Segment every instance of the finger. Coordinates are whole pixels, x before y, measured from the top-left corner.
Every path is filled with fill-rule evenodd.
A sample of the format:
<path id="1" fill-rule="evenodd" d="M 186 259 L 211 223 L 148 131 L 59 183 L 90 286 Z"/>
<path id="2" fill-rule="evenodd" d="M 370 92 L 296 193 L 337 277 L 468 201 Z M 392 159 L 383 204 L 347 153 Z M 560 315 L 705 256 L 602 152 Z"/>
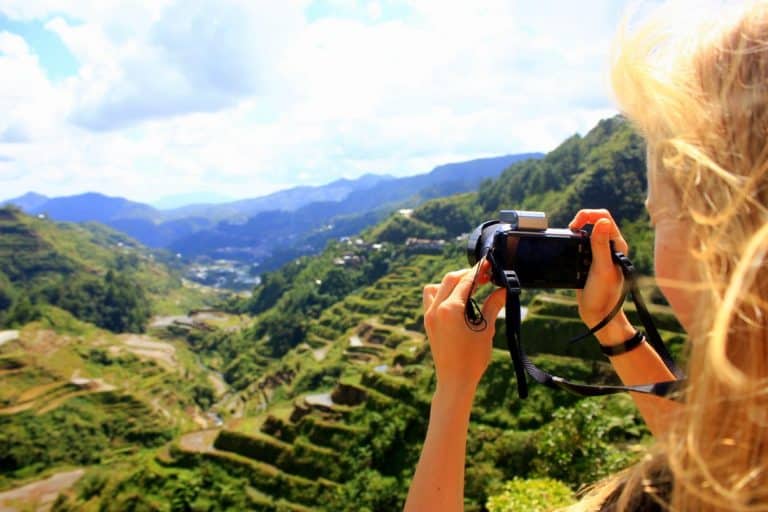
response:
<path id="1" fill-rule="evenodd" d="M 482 309 L 484 318 L 488 321 L 490 325 L 493 325 L 501 310 L 505 306 L 506 300 L 506 289 L 501 288 L 494 291 L 485 301 Z"/>
<path id="2" fill-rule="evenodd" d="M 585 224 L 593 224 L 593 234 L 595 233 L 594 228 L 599 221 L 603 220 L 609 222 L 610 227 L 609 232 L 609 240 L 614 242 L 615 249 L 627 255 L 629 251 L 629 248 L 619 229 L 617 224 L 608 210 L 604 209 L 584 209 L 579 211 L 573 221 L 569 224 L 569 228 L 573 230 L 581 229 Z"/>
<path id="3" fill-rule="evenodd" d="M 483 259 L 479 264 L 480 265 L 479 270 L 477 274 L 477 284 L 482 285 L 486 284 L 491 281 L 491 264 L 487 259 Z"/>
<path id="4" fill-rule="evenodd" d="M 606 219 L 600 219 L 594 225 L 590 241 L 592 253 L 592 269 L 597 273 L 601 273 L 609 271 L 613 266 L 612 255 L 610 246 L 611 234 L 611 222 Z"/>
<path id="5" fill-rule="evenodd" d="M 569 225 L 569 229 L 576 230 L 580 229 L 587 224 L 595 224 L 600 219 L 609 219 L 610 221 L 615 223 L 609 211 L 605 209 L 581 209 L 576 215 Z"/>
<path id="6" fill-rule="evenodd" d="M 621 252 L 627 255 L 629 250 L 628 244 L 623 237 L 615 221 L 612 219 L 602 219 L 595 222 L 605 223 L 602 229 L 607 229 L 609 241 L 613 242 L 616 250 Z"/>
<path id="7" fill-rule="evenodd" d="M 423 307 L 425 312 L 429 309 L 434 300 L 440 285 L 434 284 L 429 284 L 424 287 L 423 292 Z"/>
<path id="8" fill-rule="evenodd" d="M 477 266 L 465 273 L 461 278 L 454 288 L 447 300 L 449 300 L 464 304 L 473 291 L 476 285 L 475 278 Z"/>
<path id="9" fill-rule="evenodd" d="M 439 306 L 442 302 L 446 300 L 464 275 L 468 273 L 470 269 L 463 269 L 447 273 L 444 277 L 435 296 L 433 303 L 434 306 Z"/>

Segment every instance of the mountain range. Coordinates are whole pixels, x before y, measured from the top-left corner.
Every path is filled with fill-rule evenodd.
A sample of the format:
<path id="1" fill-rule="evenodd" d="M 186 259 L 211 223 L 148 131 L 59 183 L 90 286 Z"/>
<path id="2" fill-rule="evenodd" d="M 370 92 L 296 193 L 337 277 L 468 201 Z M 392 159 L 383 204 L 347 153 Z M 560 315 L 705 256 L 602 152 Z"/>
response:
<path id="1" fill-rule="evenodd" d="M 93 192 L 71 196 L 50 198 L 36 193 L 30 193 L 3 202 L 19 207 L 28 214 L 42 214 L 59 221 L 81 222 L 96 221 L 121 231 L 150 247 L 169 249 L 189 257 L 203 256 L 216 259 L 237 259 L 254 263 L 267 263 L 267 268 L 274 268 L 298 255 L 312 253 L 321 249 L 329 238 L 351 235 L 383 218 L 394 209 L 415 206 L 428 199 L 475 190 L 483 180 L 497 177 L 509 166 L 522 160 L 542 158 L 539 152 L 479 159 L 438 166 L 428 173 L 399 178 L 386 175 L 367 174 L 355 179 L 341 179 L 322 186 L 300 186 L 260 197 L 219 204 L 195 204 L 169 210 L 159 210 L 149 205 Z"/>

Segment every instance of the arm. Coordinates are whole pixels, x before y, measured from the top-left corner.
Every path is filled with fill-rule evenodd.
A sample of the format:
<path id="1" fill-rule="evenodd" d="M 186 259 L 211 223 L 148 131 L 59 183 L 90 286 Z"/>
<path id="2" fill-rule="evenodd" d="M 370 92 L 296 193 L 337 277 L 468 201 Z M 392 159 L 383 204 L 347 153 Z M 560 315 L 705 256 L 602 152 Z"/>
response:
<path id="1" fill-rule="evenodd" d="M 424 445 L 410 489 L 404 511 L 462 511 L 464 507 L 463 495 L 466 442 L 471 408 L 474 391 L 455 392 L 438 389 L 433 398 L 428 429 Z"/>
<path id="2" fill-rule="evenodd" d="M 464 323 L 465 300 L 471 290 L 473 271 L 466 269 L 447 274 L 440 285 L 427 285 L 424 289 L 425 326 L 435 364 L 437 387 L 433 397 L 427 434 L 405 506 L 405 511 L 414 512 L 454 512 L 463 511 L 464 471 L 467 432 L 474 393 L 491 357 L 494 322 L 490 320 L 485 330 L 478 332 L 470 330 Z M 483 316 L 488 319 L 495 319 L 504 304 L 504 290 L 495 290 L 483 305 Z"/>
<path id="3" fill-rule="evenodd" d="M 643 384 L 675 380 L 676 378 L 669 370 L 655 351 L 645 340 L 640 346 L 629 352 L 610 358 L 614 370 L 625 385 Z M 651 432 L 658 437 L 667 431 L 672 415 L 676 413 L 680 407 L 678 403 L 660 397 L 638 393 L 630 393 L 638 409 Z M 615 345 L 629 338 L 635 333 L 636 329 L 631 325 L 622 312 L 616 320 L 597 333 L 596 336 L 602 345 Z"/>
<path id="4" fill-rule="evenodd" d="M 610 244 L 612 240 L 617 249 L 627 254 L 628 247 L 610 213 L 605 210 L 580 210 L 570 225 L 570 229 L 580 229 L 586 224 L 594 224 L 591 239 L 593 259 L 587 282 L 583 291 L 577 291 L 580 317 L 589 326 L 595 325 L 606 316 L 620 296 L 623 278 L 621 272 L 611 259 Z M 640 346 L 629 352 L 610 358 L 615 371 L 625 385 L 644 384 L 654 382 L 674 380 L 674 376 L 666 367 L 661 359 L 647 342 L 643 342 Z M 659 397 L 635 393 L 630 393 L 653 435 L 659 436 L 666 431 L 671 417 L 679 408 L 679 404 Z M 617 345 L 630 338 L 636 331 L 622 311 L 609 324 L 595 334 L 601 345 Z"/>

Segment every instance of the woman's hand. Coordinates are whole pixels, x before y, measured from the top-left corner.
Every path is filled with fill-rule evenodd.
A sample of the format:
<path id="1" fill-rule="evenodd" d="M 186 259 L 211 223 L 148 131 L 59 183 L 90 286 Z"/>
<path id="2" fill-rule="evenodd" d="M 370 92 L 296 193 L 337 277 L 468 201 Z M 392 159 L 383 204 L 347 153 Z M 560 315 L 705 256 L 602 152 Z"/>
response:
<path id="1" fill-rule="evenodd" d="M 592 234 L 590 238 L 592 255 L 592 261 L 587 280 L 583 290 L 577 290 L 577 295 L 580 317 L 590 329 L 597 324 L 607 316 L 621 297 L 623 282 L 623 276 L 618 266 L 613 263 L 610 242 L 614 244 L 616 250 L 627 255 L 629 248 L 610 213 L 604 209 L 597 210 L 585 209 L 579 211 L 569 225 L 570 229 L 575 231 L 583 228 L 587 224 L 593 224 Z M 608 326 L 617 322 L 627 324 L 626 318 L 620 312 Z"/>
<path id="2" fill-rule="evenodd" d="M 505 302 L 505 290 L 501 289 L 495 290 L 486 300 L 481 309 L 488 325 L 481 331 L 473 331 L 467 325 L 464 317 L 466 301 L 473 289 L 473 278 L 476 272 L 474 268 L 447 273 L 440 284 L 428 284 L 423 289 L 424 322 L 436 368 L 438 390 L 454 392 L 463 391 L 474 392 L 490 360 L 496 318 Z M 482 262 L 478 274 L 478 285 L 488 282 L 488 262 Z"/>

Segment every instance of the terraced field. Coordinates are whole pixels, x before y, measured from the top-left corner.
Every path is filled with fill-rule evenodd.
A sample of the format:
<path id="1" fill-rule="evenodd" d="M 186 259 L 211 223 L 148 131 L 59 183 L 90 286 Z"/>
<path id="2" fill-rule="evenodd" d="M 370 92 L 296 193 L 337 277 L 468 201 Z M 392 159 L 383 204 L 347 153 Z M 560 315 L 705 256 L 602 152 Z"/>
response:
<path id="1" fill-rule="evenodd" d="M 244 413 L 227 417 L 222 428 L 188 433 L 160 452 L 153 473 L 166 486 L 146 498 L 148 503 L 162 503 L 163 494 L 182 475 L 217 471 L 239 480 L 247 490 L 240 501 L 253 509 L 278 511 L 353 510 L 352 504 L 372 510 L 395 510 L 401 507 L 425 429 L 434 376 L 427 342 L 421 328 L 421 288 L 425 280 L 435 280 L 445 270 L 443 257 L 421 256 L 327 309 L 309 323 L 307 340 L 281 359 L 267 364 L 265 372 L 237 396 Z M 473 416 L 473 429 L 482 441 L 469 446 L 467 510 L 477 510 L 488 496 L 488 478 L 500 480 L 534 471 L 537 438 L 554 419 L 555 410 L 577 406 L 580 398 L 534 386 L 529 401 L 519 401 L 514 394 L 513 372 L 505 349 L 494 350 L 493 360 L 478 393 Z M 540 366 L 569 378 L 604 382 L 610 378 L 606 362 L 589 344 L 566 346 L 560 341 L 584 328 L 577 319 L 574 298 L 561 295 L 538 295 L 530 304 L 523 335 Z M 187 501 L 191 505 L 224 498 L 201 490 Z M 616 407 L 628 409 L 626 420 L 635 430 L 643 428 L 622 397 Z M 674 336 L 675 327 L 664 308 L 655 308 L 655 314 Z M 625 447 L 639 439 L 620 437 L 615 446 Z M 118 492 L 109 500 L 119 503 L 123 496 Z"/>
<path id="2" fill-rule="evenodd" d="M 12 339 L 0 345 L 0 489 L 17 486 L 66 465 L 102 463 L 121 453 L 140 451 L 166 442 L 177 433 L 215 423 L 195 401 L 197 390 L 208 388 L 212 397 L 216 394 L 209 382 L 209 374 L 196 364 L 194 356 L 183 346 L 147 337 L 119 336 L 84 325 L 69 317 L 67 325 L 74 330 L 55 331 L 46 321 L 28 324 Z M 51 312 L 55 318 L 67 317 L 66 313 Z"/>
<path id="3" fill-rule="evenodd" d="M 133 465 L 110 471 L 98 502 L 116 511 L 136 502 L 162 508 L 183 481 L 196 482 L 206 474 L 217 483 L 209 490 L 190 491 L 185 503 L 232 503 L 232 510 L 247 508 L 278 511 L 347 510 L 356 503 L 377 511 L 400 508 L 424 433 L 434 377 L 427 341 L 421 326 L 421 289 L 425 281 L 435 281 L 447 269 L 444 257 L 421 255 L 328 308 L 309 322 L 306 340 L 279 360 L 263 360 L 263 370 L 244 391 L 234 392 L 177 339 L 179 322 L 156 323 L 151 336 L 115 335 L 83 327 L 78 336 L 30 325 L 0 348 L 0 422 L 12 433 L 32 417 L 48 425 L 56 413 L 98 417 L 134 418 L 135 428 L 127 437 L 149 440 L 118 445 L 117 452 L 140 455 L 147 448 L 175 439 Z M 477 396 L 472 423 L 483 442 L 469 447 L 467 511 L 477 509 L 491 490 L 485 479 L 501 480 L 531 471 L 534 439 L 552 421 L 555 410 L 576 405 L 580 399 L 533 386 L 531 399 L 522 403 L 514 395 L 513 373 L 503 338 L 503 325 L 498 323 L 497 349 Z M 541 294 L 530 303 L 522 334 L 528 349 L 543 367 L 569 378 L 605 381 L 609 374 L 601 355 L 588 343 L 566 346 L 561 341 L 581 330 L 572 296 Z M 85 460 L 86 477 L 65 494 L 64 502 L 74 510 L 86 509 L 83 493 L 102 470 L 90 465 L 115 452 L 107 450 L 98 458 Z M 208 414 L 192 402 L 190 380 L 209 387 L 216 380 L 211 394 L 218 400 Z M 680 330 L 663 307 L 653 310 L 668 338 L 680 337 Z M 217 326 L 189 318 L 185 327 L 215 333 Z M 0 487 L 29 480 L 24 472 L 10 480 L 0 478 Z M 138 492 L 149 475 L 157 481 L 154 488 Z M 216 316 L 221 329 L 232 330 L 232 321 Z M 499 465 L 497 451 L 516 462 Z M 71 455 L 61 454 L 60 463 L 77 462 Z M 510 433 L 522 440 L 509 445 Z M 493 466 L 492 478 L 483 473 Z"/>

